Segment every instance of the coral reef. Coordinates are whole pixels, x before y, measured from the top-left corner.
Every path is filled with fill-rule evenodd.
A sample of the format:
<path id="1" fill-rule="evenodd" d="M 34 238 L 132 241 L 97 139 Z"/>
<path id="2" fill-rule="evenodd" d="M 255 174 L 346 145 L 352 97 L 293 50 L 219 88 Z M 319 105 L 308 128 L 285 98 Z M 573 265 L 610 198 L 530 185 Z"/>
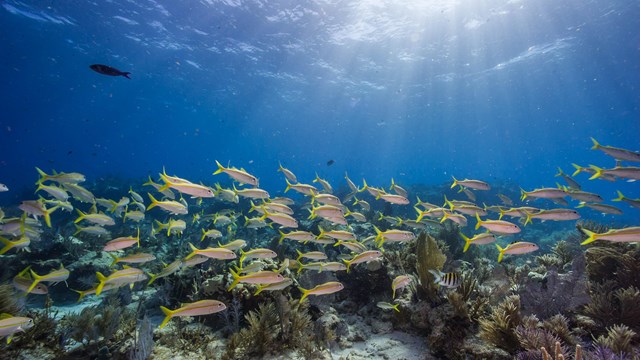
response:
<path id="1" fill-rule="evenodd" d="M 479 336 L 486 341 L 494 345 L 511 353 L 515 352 L 520 346 L 519 340 L 515 330 L 522 322 L 520 311 L 520 297 L 517 295 L 513 295 L 506 298 L 498 305 L 492 307 L 491 314 L 479 320 L 480 331 Z"/>
<path id="2" fill-rule="evenodd" d="M 14 288 L 11 284 L 0 284 L 0 314 L 4 313 L 16 316 L 21 310 L 22 308 L 19 303 L 17 294 Z"/>

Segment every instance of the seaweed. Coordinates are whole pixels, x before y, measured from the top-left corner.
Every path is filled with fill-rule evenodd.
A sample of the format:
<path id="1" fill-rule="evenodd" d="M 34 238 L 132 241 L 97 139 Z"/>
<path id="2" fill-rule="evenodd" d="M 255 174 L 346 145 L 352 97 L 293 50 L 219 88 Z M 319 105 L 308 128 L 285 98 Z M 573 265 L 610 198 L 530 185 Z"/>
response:
<path id="1" fill-rule="evenodd" d="M 251 311 L 245 315 L 247 326 L 236 333 L 232 334 L 227 342 L 225 353 L 222 355 L 222 359 L 242 359 L 254 356 L 262 357 L 267 354 L 281 351 L 288 348 L 298 350 L 304 358 L 311 358 L 315 355 L 320 344 L 332 340 L 332 334 L 326 331 L 320 332 L 316 330 L 314 335 L 314 324 L 308 312 L 308 303 L 299 303 L 295 300 L 288 300 L 281 294 L 275 302 L 271 301 L 258 304 L 258 309 Z"/>
<path id="2" fill-rule="evenodd" d="M 5 313 L 13 315 L 17 315 L 22 309 L 18 301 L 18 297 L 12 285 L 10 284 L 0 284 L 0 314 Z"/>
<path id="3" fill-rule="evenodd" d="M 438 287 L 434 282 L 434 276 L 428 271 L 431 270 L 441 271 L 446 261 L 446 257 L 439 247 L 435 239 L 431 236 L 423 232 L 418 236 L 416 243 L 416 255 L 417 259 L 416 264 L 416 270 L 420 281 L 420 285 L 418 293 L 420 297 L 431 301 L 435 301 L 439 299 L 438 292 Z"/>
<path id="4" fill-rule="evenodd" d="M 634 352 L 633 344 L 637 341 L 636 333 L 628 327 L 624 325 L 615 325 L 607 329 L 607 336 L 601 336 L 597 338 L 595 342 L 600 345 L 610 349 L 617 354 L 623 353 L 631 356 Z"/>
<path id="5" fill-rule="evenodd" d="M 612 281 L 608 281 L 601 284 L 596 283 L 590 285 L 591 302 L 583 308 L 582 313 L 595 321 L 601 329 L 620 324 L 628 326 L 635 331 L 640 331 L 640 292 L 636 287 L 631 287 L 624 289 L 615 289 L 616 284 Z"/>
<path id="6" fill-rule="evenodd" d="M 484 340 L 494 345 L 511 353 L 515 352 L 520 346 L 520 344 L 515 329 L 521 324 L 522 320 L 520 312 L 520 297 L 517 295 L 511 295 L 504 299 L 501 303 L 496 306 L 492 307 L 492 311 L 490 315 L 479 320 L 480 329 L 479 336 Z"/>

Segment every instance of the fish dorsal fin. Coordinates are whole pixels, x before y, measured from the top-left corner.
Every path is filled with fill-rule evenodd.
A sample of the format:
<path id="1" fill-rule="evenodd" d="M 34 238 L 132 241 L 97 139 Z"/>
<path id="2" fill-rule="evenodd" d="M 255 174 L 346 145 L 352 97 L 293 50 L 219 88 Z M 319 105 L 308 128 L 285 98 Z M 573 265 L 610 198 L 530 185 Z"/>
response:
<path id="1" fill-rule="evenodd" d="M 14 316 L 12 315 L 7 313 L 3 313 L 1 314 L 0 315 L 0 320 L 9 319 L 7 318 L 11 318 Z"/>
<path id="2" fill-rule="evenodd" d="M 127 265 L 123 265 L 123 269 L 131 269 L 131 267 Z"/>

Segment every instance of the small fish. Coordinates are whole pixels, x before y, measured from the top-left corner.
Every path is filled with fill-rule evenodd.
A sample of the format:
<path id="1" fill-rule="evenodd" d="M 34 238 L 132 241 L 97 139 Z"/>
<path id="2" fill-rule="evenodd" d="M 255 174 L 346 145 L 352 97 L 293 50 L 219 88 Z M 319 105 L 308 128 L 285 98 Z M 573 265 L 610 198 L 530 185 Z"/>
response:
<path id="1" fill-rule="evenodd" d="M 522 201 L 528 198 L 538 199 L 539 198 L 551 199 L 562 198 L 568 195 L 563 189 L 555 188 L 538 188 L 540 189 L 535 189 L 531 191 L 526 191 L 523 189 L 521 189 L 521 199 Z"/>
<path id="2" fill-rule="evenodd" d="M 400 312 L 399 307 L 398 309 L 399 304 L 393 304 L 386 302 L 378 302 L 376 305 L 377 307 L 382 309 L 385 310 L 392 310 L 392 309 L 398 312 Z"/>
<path id="3" fill-rule="evenodd" d="M 33 282 L 33 280 L 29 274 L 30 266 L 29 266 L 23 270 L 19 273 L 13 278 L 13 285 L 16 290 L 26 293 L 31 286 Z M 48 290 L 47 286 L 39 282 L 30 292 L 32 294 L 47 294 Z"/>
<path id="4" fill-rule="evenodd" d="M 2 255 L 9 251 L 9 250 L 14 249 L 18 250 L 26 248 L 29 246 L 31 241 L 29 237 L 25 236 L 22 236 L 22 237 L 16 240 L 12 241 L 3 237 L 0 237 L 0 242 L 4 243 L 4 247 L 0 250 L 0 255 Z"/>
<path id="5" fill-rule="evenodd" d="M 41 178 L 35 184 L 39 184 L 45 181 L 52 181 L 56 182 L 60 184 L 65 183 L 70 183 L 75 184 L 80 183 L 85 181 L 85 175 L 78 173 L 63 173 L 65 172 L 58 173 L 54 172 L 51 176 L 47 174 L 37 167 L 36 168 Z"/>
<path id="6" fill-rule="evenodd" d="M 377 198 L 379 195 L 384 194 L 386 193 L 384 189 L 380 189 L 378 188 L 372 187 L 367 184 L 365 179 L 363 179 L 363 188 L 358 190 L 360 192 L 362 192 L 366 190 L 371 195 Z"/>
<path id="7" fill-rule="evenodd" d="M 341 290 L 344 289 L 344 285 L 339 282 L 328 282 L 318 285 L 311 289 L 305 289 L 301 287 L 297 288 L 304 294 L 299 301 L 299 303 L 302 303 L 306 297 L 312 295 L 316 296 L 321 295 L 332 294 Z"/>
<path id="8" fill-rule="evenodd" d="M 509 206 L 513 206 L 513 202 L 510 198 L 505 195 L 501 194 L 496 195 L 498 196 L 504 205 Z"/>
<path id="9" fill-rule="evenodd" d="M 476 180 L 464 179 L 466 180 L 457 180 L 454 176 L 453 178 L 454 182 L 451 186 L 452 190 L 455 186 L 463 186 L 467 188 L 478 190 L 490 190 L 490 185 L 484 181 Z"/>
<path id="10" fill-rule="evenodd" d="M 144 263 L 155 260 L 157 258 L 152 254 L 144 253 L 140 253 L 132 254 L 122 257 L 118 257 L 110 252 L 109 255 L 114 259 L 110 266 L 111 267 L 115 266 L 118 262 L 129 263 L 140 263 L 138 264 Z"/>
<path id="11" fill-rule="evenodd" d="M 181 269 L 183 265 L 184 264 L 182 260 L 178 259 L 167 265 L 162 269 L 160 273 L 156 274 L 149 273 L 150 277 L 151 276 L 150 280 L 147 284 L 147 286 L 151 285 L 155 280 L 166 277 L 175 273 Z"/>
<path id="12" fill-rule="evenodd" d="M 500 220 L 481 220 L 478 214 L 476 214 L 477 223 L 474 229 L 478 230 L 481 227 L 483 227 L 490 231 L 494 233 L 501 234 L 511 234 L 518 233 L 522 230 L 518 226 L 512 223 L 506 221 Z"/>
<path id="13" fill-rule="evenodd" d="M 297 178 L 295 174 L 291 171 L 290 170 L 283 167 L 281 163 L 279 163 L 279 167 L 277 171 L 279 171 L 283 173 L 287 179 L 294 183 L 297 183 Z"/>
<path id="14" fill-rule="evenodd" d="M 261 284 L 265 284 L 280 283 L 286 279 L 280 274 L 276 272 L 272 271 L 261 271 L 241 276 L 230 268 L 230 272 L 233 277 L 233 281 L 226 291 L 230 291 L 239 283 Z"/>
<path id="15" fill-rule="evenodd" d="M 117 287 L 128 285 L 132 286 L 137 282 L 145 280 L 147 277 L 145 273 L 141 270 L 136 268 L 125 266 L 125 268 L 121 270 L 114 272 L 107 277 L 105 277 L 101 272 L 96 272 L 99 283 L 96 289 L 96 295 L 100 295 L 106 285 L 113 285 Z"/>
<path id="16" fill-rule="evenodd" d="M 409 200 L 405 197 L 400 195 L 381 193 L 380 192 L 376 198 L 376 200 L 381 199 L 389 203 L 394 204 L 401 205 L 405 205 L 409 204 Z"/>
<path id="17" fill-rule="evenodd" d="M 628 198 L 623 195 L 620 191 L 617 191 L 618 197 L 612 200 L 613 201 L 623 201 L 636 208 L 640 208 L 640 198 L 634 199 Z"/>
<path id="18" fill-rule="evenodd" d="M 428 270 L 434 277 L 434 282 L 438 285 L 443 286 L 449 288 L 455 288 L 459 286 L 462 282 L 462 278 L 460 274 L 451 272 L 447 273 L 444 273 L 440 271 L 432 270 Z"/>
<path id="19" fill-rule="evenodd" d="M 311 193 L 312 199 L 312 204 L 317 201 L 318 202 L 326 205 L 341 206 L 342 204 L 339 198 L 331 194 L 317 194 L 314 192 Z"/>
<path id="20" fill-rule="evenodd" d="M 228 243 L 223 245 L 218 242 L 218 244 L 220 248 L 224 248 L 233 251 L 238 250 L 245 247 L 248 243 L 244 240 L 240 239 L 236 239 L 236 240 L 231 241 Z"/>
<path id="21" fill-rule="evenodd" d="M 61 264 L 60 268 L 49 273 L 41 276 L 36 274 L 33 270 L 29 270 L 30 274 L 34 280 L 30 287 L 28 288 L 27 293 L 29 293 L 41 282 L 49 282 L 53 283 L 66 282 L 70 274 L 69 270 L 65 269 L 63 265 Z"/>
<path id="22" fill-rule="evenodd" d="M 174 182 L 175 179 L 171 179 L 164 173 L 159 175 L 166 184 L 159 188 L 158 191 L 161 192 L 170 188 L 176 190 L 181 193 L 191 195 L 192 197 L 203 198 L 211 198 L 215 196 L 214 191 L 210 188 L 206 186 L 192 183 L 183 179 L 179 179 L 178 182 Z"/>
<path id="23" fill-rule="evenodd" d="M 241 249 L 240 251 L 241 255 L 239 262 L 241 266 L 245 260 L 250 259 L 257 259 L 274 258 L 278 255 L 272 250 L 264 248 L 255 248 L 257 249 L 252 249 L 246 252 Z"/>
<path id="24" fill-rule="evenodd" d="M 9 191 L 9 188 L 4 184 L 0 183 L 0 192 L 4 192 Z"/>
<path id="25" fill-rule="evenodd" d="M 97 288 L 98 287 L 96 287 L 82 291 L 71 289 L 73 291 L 79 294 L 80 295 L 77 301 L 78 303 L 83 300 L 82 299 L 88 295 L 91 295 L 96 294 Z M 102 288 L 102 292 L 104 292 L 109 291 L 113 289 L 116 289 L 120 286 L 113 284 L 107 284 Z"/>
<path id="26" fill-rule="evenodd" d="M 50 185 L 44 185 L 43 183 L 39 183 L 37 188 L 35 192 L 42 190 L 46 192 L 53 197 L 58 200 L 63 201 L 67 201 L 69 197 L 69 195 L 66 191 L 65 189 L 56 186 Z"/>
<path id="27" fill-rule="evenodd" d="M 226 168 L 223 166 L 216 160 L 216 164 L 219 168 L 212 174 L 215 175 L 222 173 L 225 173 L 233 179 L 239 182 L 244 184 L 248 184 L 254 186 L 259 186 L 259 182 L 256 177 L 243 170 L 234 168 Z"/>
<path id="28" fill-rule="evenodd" d="M 269 213 L 263 206 L 264 215 L 259 219 L 264 220 L 268 218 L 275 223 L 281 225 L 281 227 L 297 228 L 299 225 L 297 220 L 291 216 L 283 213 Z"/>
<path id="29" fill-rule="evenodd" d="M 325 192 L 330 193 L 334 192 L 332 187 L 328 181 L 321 178 L 320 178 L 318 174 L 316 172 L 316 178 L 311 182 L 317 182 L 321 184 Z"/>
<path id="30" fill-rule="evenodd" d="M 93 226 L 81 227 L 76 224 L 76 231 L 74 234 L 74 236 L 82 232 L 85 233 L 92 235 L 97 235 L 98 237 L 105 236 L 109 236 L 110 232 L 106 229 L 100 226 Z"/>
<path id="31" fill-rule="evenodd" d="M 160 324 L 159 328 L 163 328 L 173 317 L 180 316 L 192 316 L 207 315 L 220 312 L 226 310 L 226 305 L 220 301 L 214 300 L 203 300 L 191 303 L 184 304 L 181 308 L 175 310 L 171 310 L 161 305 L 160 308 L 166 316 L 162 323 Z"/>
<path id="32" fill-rule="evenodd" d="M 72 194 L 73 198 L 81 202 L 93 204 L 95 201 L 95 197 L 90 191 L 83 187 L 75 183 L 61 183 L 65 190 Z"/>
<path id="33" fill-rule="evenodd" d="M 241 189 L 239 190 L 235 187 L 235 183 L 233 186 L 233 190 L 235 194 L 240 196 L 241 197 L 253 199 L 267 199 L 270 197 L 268 192 L 262 189 L 256 188 Z"/>
<path id="34" fill-rule="evenodd" d="M 354 198 L 354 201 L 352 205 L 357 205 L 361 207 L 364 211 L 369 211 L 371 210 L 370 205 L 367 201 L 363 200 L 360 200 L 356 198 Z"/>
<path id="35" fill-rule="evenodd" d="M 111 76 L 122 76 L 128 79 L 132 79 L 128 76 L 132 73 L 128 72 L 124 72 L 110 66 L 101 64 L 93 64 L 89 66 L 93 71 L 94 71 L 101 74 Z"/>
<path id="36" fill-rule="evenodd" d="M 188 260 L 196 255 L 201 255 L 206 256 L 213 259 L 230 260 L 236 258 L 236 254 L 232 251 L 228 249 L 222 248 L 212 248 L 200 249 L 196 248 L 193 244 L 189 243 L 192 252 L 184 258 Z"/>
<path id="37" fill-rule="evenodd" d="M 53 206 L 53 208 L 47 209 L 42 201 L 28 200 L 22 202 L 18 207 L 19 209 L 32 216 L 36 218 L 39 216 L 43 216 L 45 222 L 50 229 L 51 223 L 50 214 L 58 208 Z"/>
<path id="38" fill-rule="evenodd" d="M 592 150 L 600 150 L 617 160 L 627 161 L 634 162 L 640 162 L 640 152 L 636 152 L 620 148 L 609 146 L 605 146 L 601 145 L 593 138 L 591 138 L 593 145 Z"/>
<path id="39" fill-rule="evenodd" d="M 350 189 L 354 194 L 359 192 L 359 189 L 355 183 L 349 178 L 347 173 L 345 171 L 345 179 Z"/>
<path id="40" fill-rule="evenodd" d="M 154 198 L 149 192 L 148 195 L 152 203 L 147 207 L 147 211 L 157 206 L 168 212 L 176 215 L 183 214 L 188 214 L 188 210 L 186 206 L 180 202 L 174 201 L 159 201 Z"/>
<path id="41" fill-rule="evenodd" d="M 577 208 L 588 207 L 604 214 L 620 215 L 624 213 L 622 210 L 614 206 L 605 204 L 593 203 L 579 202 L 581 203 L 575 207 Z"/>
<path id="42" fill-rule="evenodd" d="M 357 241 L 349 241 L 339 240 L 332 246 L 339 246 L 341 245 L 345 247 L 351 251 L 355 253 L 361 253 L 367 250 L 366 246 L 361 243 Z"/>
<path id="43" fill-rule="evenodd" d="M 412 282 L 412 278 L 410 276 L 406 275 L 400 275 L 395 278 L 392 282 L 392 298 L 396 299 L 395 298 L 395 295 L 396 291 L 407 286 L 408 285 Z"/>
<path id="44" fill-rule="evenodd" d="M 375 250 L 369 250 L 356 255 L 350 260 L 343 260 L 343 262 L 347 265 L 346 269 L 348 273 L 350 270 L 351 265 L 370 261 L 376 259 L 380 258 L 382 256 L 382 252 Z"/>
<path id="45" fill-rule="evenodd" d="M 318 193 L 318 189 L 312 185 L 299 183 L 293 184 L 288 181 L 288 179 L 284 179 L 287 184 L 287 185 L 284 191 L 285 193 L 289 191 L 289 190 L 293 190 L 302 194 L 307 195 L 312 195 L 312 193 Z"/>
<path id="46" fill-rule="evenodd" d="M 279 245 L 285 238 L 293 240 L 302 242 L 311 241 L 315 240 L 316 236 L 312 233 L 305 231 L 292 231 L 288 233 L 284 233 L 280 230 L 278 230 L 281 236 L 280 235 L 279 242 L 278 241 Z"/>
<path id="47" fill-rule="evenodd" d="M 569 186 L 571 188 L 575 190 L 581 190 L 581 185 L 569 175 L 563 172 L 563 171 L 559 166 L 558 168 L 558 173 L 555 175 L 556 177 L 561 176 Z"/>
<path id="48" fill-rule="evenodd" d="M 589 237 L 580 244 L 585 245 L 598 240 L 605 240 L 613 242 L 640 242 L 640 227 L 636 226 L 637 227 L 631 227 L 619 229 L 612 229 L 604 233 L 596 233 L 586 229 L 579 227 L 579 230 L 586 234 Z"/>
<path id="49" fill-rule="evenodd" d="M 459 234 L 465 241 L 465 245 L 462 252 L 466 252 L 471 244 L 478 245 L 490 244 L 496 241 L 496 236 L 489 232 L 478 234 L 470 238 L 461 233 Z"/>
<path id="50" fill-rule="evenodd" d="M 158 233 L 164 229 L 167 229 L 167 236 L 170 236 L 172 234 L 176 234 L 181 235 L 186 228 L 186 222 L 181 219 L 176 220 L 174 219 L 169 219 L 167 223 L 162 223 L 157 220 L 155 220 L 156 225 L 158 226 L 156 232 Z"/>
<path id="51" fill-rule="evenodd" d="M 331 159 L 327 161 L 327 166 L 330 166 L 334 164 L 336 162 L 332 159 Z"/>
<path id="52" fill-rule="evenodd" d="M 78 209 L 76 209 L 79 215 L 77 219 L 73 223 L 78 223 L 84 220 L 100 226 L 108 226 L 115 225 L 115 221 L 109 216 L 102 213 L 87 214 L 82 212 Z"/>
<path id="53" fill-rule="evenodd" d="M 535 251 L 539 249 L 538 245 L 528 242 L 515 242 L 510 244 L 505 248 L 501 248 L 497 243 L 496 246 L 499 252 L 498 262 L 501 262 L 505 254 L 515 255 L 518 254 L 524 254 L 529 253 Z"/>
<path id="54" fill-rule="evenodd" d="M 403 188 L 399 186 L 395 183 L 393 177 L 391 180 L 391 185 L 389 189 L 390 191 L 394 191 L 396 194 L 406 198 L 408 197 L 408 191 Z"/>
<path id="55" fill-rule="evenodd" d="M 293 280 L 289 278 L 285 278 L 285 280 L 281 282 L 277 283 L 268 284 L 262 285 L 258 285 L 258 288 L 254 295 L 255 296 L 259 294 L 263 291 L 273 291 L 282 290 L 292 285 L 293 281 Z"/>
<path id="56" fill-rule="evenodd" d="M 185 267 L 191 267 L 205 262 L 209 260 L 211 258 L 201 255 L 197 255 L 187 260 L 182 260 L 182 265 Z"/>
<path id="57" fill-rule="evenodd" d="M 301 250 L 296 249 L 297 254 L 298 252 L 298 256 L 296 259 L 298 262 L 303 258 L 315 260 L 325 260 L 328 258 L 326 254 L 322 252 L 318 251 L 314 251 L 303 253 L 299 251 Z"/>
<path id="58" fill-rule="evenodd" d="M 377 246 L 381 247 L 384 241 L 388 241 L 403 242 L 410 241 L 416 238 L 416 236 L 413 232 L 409 231 L 394 229 L 387 230 L 383 232 L 378 228 L 375 225 L 374 228 L 377 234 L 374 241 L 380 245 Z"/>
<path id="59" fill-rule="evenodd" d="M 23 317 L 15 317 L 8 314 L 4 313 L 0 315 L 0 338 L 7 336 L 7 344 L 10 344 L 12 340 L 14 335 L 19 332 L 24 332 L 28 329 L 34 326 L 34 322 L 31 318 Z"/>
<path id="60" fill-rule="evenodd" d="M 617 166 L 613 168 L 607 169 L 600 168 L 591 164 L 590 167 L 596 172 L 588 179 L 591 180 L 596 179 L 601 177 L 605 175 L 613 176 L 619 178 L 624 178 L 632 180 L 640 180 L 640 167 L 625 167 Z"/>

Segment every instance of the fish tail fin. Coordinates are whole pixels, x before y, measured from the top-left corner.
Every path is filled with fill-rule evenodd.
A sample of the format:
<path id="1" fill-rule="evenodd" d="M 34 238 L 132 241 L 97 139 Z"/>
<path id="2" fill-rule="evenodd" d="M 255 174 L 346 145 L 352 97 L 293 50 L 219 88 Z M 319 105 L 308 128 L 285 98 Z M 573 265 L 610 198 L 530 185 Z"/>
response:
<path id="1" fill-rule="evenodd" d="M 147 282 L 147 286 L 151 285 L 156 280 L 158 275 L 157 274 L 149 273 L 148 274 L 150 275 L 150 279 L 148 283 Z"/>
<path id="2" fill-rule="evenodd" d="M 233 277 L 233 281 L 229 287 L 228 286 L 227 291 L 230 291 L 239 283 L 240 279 L 240 275 L 233 270 L 231 269 L 229 269 L 231 274 Z"/>
<path id="3" fill-rule="evenodd" d="M 432 274 L 434 277 L 434 283 L 439 283 L 442 278 L 443 273 L 437 270 L 431 270 L 433 269 L 427 271 Z"/>
<path id="4" fill-rule="evenodd" d="M 221 173 L 225 170 L 226 170 L 223 165 L 221 165 L 216 159 L 215 161 L 218 168 L 216 171 L 214 171 L 213 175 L 216 175 Z"/>
<path id="5" fill-rule="evenodd" d="M 160 329 L 164 327 L 170 321 L 173 316 L 173 315 L 175 312 L 163 306 L 160 306 L 160 308 L 165 315 L 165 317 L 163 321 L 160 325 L 159 327 Z"/>
<path id="6" fill-rule="evenodd" d="M 525 210 L 526 218 L 524 223 L 524 227 L 525 226 L 530 223 L 532 222 L 532 214 L 526 211 Z"/>
<path id="7" fill-rule="evenodd" d="M 48 174 L 47 174 L 39 168 L 37 167 L 34 169 L 36 169 L 40 177 L 36 183 L 36 185 L 42 184 L 49 176 Z"/>
<path id="8" fill-rule="evenodd" d="M 126 78 L 130 80 L 132 79 L 128 76 L 132 73 L 128 72 L 122 72 L 121 75 Z"/>
<path id="9" fill-rule="evenodd" d="M 454 177 L 452 175 L 453 181 L 454 179 L 452 186 L 451 184 L 451 189 L 452 189 L 456 186 L 458 185 L 458 180 Z"/>
<path id="10" fill-rule="evenodd" d="M 558 171 L 558 173 L 554 176 L 556 177 L 565 175 L 565 174 L 561 168 L 559 167 L 557 167 Z"/>
<path id="11" fill-rule="evenodd" d="M 476 217 L 477 223 L 475 227 L 475 230 L 478 230 L 480 227 L 482 223 L 482 220 L 481 220 L 479 215 L 477 211 L 476 213 Z"/>
<path id="12" fill-rule="evenodd" d="M 2 255 L 11 249 L 14 245 L 12 242 L 7 239 L 3 237 L 0 237 L 0 242 L 1 242 L 5 245 L 0 251 L 0 255 Z"/>
<path id="13" fill-rule="evenodd" d="M 147 208 L 147 211 L 158 205 L 158 203 L 157 199 L 154 198 L 152 194 L 148 193 L 147 192 L 149 199 L 150 197 L 151 203 Z"/>
<path id="14" fill-rule="evenodd" d="M 87 295 L 87 291 L 82 291 L 71 289 L 73 291 L 79 294 L 79 299 L 78 297 L 77 303 L 78 303 Z"/>
<path id="15" fill-rule="evenodd" d="M 33 270 L 29 270 L 30 273 L 33 279 L 34 279 L 32 283 L 28 289 L 26 293 L 29 294 L 37 285 L 42 279 L 42 276 L 37 275 Z"/>
<path id="16" fill-rule="evenodd" d="M 102 291 L 104 286 L 107 279 L 101 272 L 96 272 L 97 277 L 99 281 L 99 283 L 96 289 L 96 296 L 98 296 L 100 295 Z"/>
<path id="17" fill-rule="evenodd" d="M 614 199 L 611 200 L 614 201 L 623 201 L 625 198 L 623 194 L 619 190 L 617 191 L 618 197 Z"/>
<path id="18" fill-rule="evenodd" d="M 400 312 L 399 308 L 398 308 L 400 304 L 396 304 L 392 306 L 395 311 Z"/>
<path id="19" fill-rule="evenodd" d="M 352 261 L 351 259 L 351 261 L 349 260 L 343 259 L 344 264 L 345 263 L 347 267 L 346 270 L 348 274 L 350 272 L 350 268 Z"/>
<path id="20" fill-rule="evenodd" d="M 291 188 L 294 185 L 290 183 L 288 179 L 285 178 L 286 183 L 287 185 L 284 191 L 284 193 L 288 192 Z"/>
<path id="21" fill-rule="evenodd" d="M 498 262 L 499 264 L 502 260 L 504 255 L 505 249 L 501 248 L 497 243 L 496 245 L 497 250 L 498 248 L 499 254 L 498 258 Z"/>
<path id="22" fill-rule="evenodd" d="M 597 238 L 596 239 L 597 234 L 596 233 L 586 229 L 582 228 L 580 230 L 586 235 L 589 237 L 584 241 L 580 244 L 583 245 L 585 245 L 595 241 Z"/>
<path id="23" fill-rule="evenodd" d="M 596 179 L 602 176 L 603 174 L 603 169 L 593 165 L 588 166 L 596 172 L 588 179 L 591 180 Z"/>
<path id="24" fill-rule="evenodd" d="M 304 268 L 304 264 L 300 263 L 302 262 L 296 261 L 298 264 L 298 269 L 296 273 L 298 274 L 302 273 L 301 272 Z"/>
<path id="25" fill-rule="evenodd" d="M 444 223 L 444 221 L 446 221 L 450 216 L 450 214 L 445 211 L 443 214 L 442 219 L 441 218 L 440 223 Z"/>
<path id="26" fill-rule="evenodd" d="M 579 173 L 583 171 L 583 168 L 580 166 L 574 163 L 572 163 L 572 166 L 577 170 L 571 175 L 574 177 L 579 174 Z"/>
<path id="27" fill-rule="evenodd" d="M 528 194 L 527 193 L 524 189 L 521 188 L 520 190 L 521 192 L 521 196 L 520 200 L 523 201 L 527 198 Z"/>
<path id="28" fill-rule="evenodd" d="M 196 255 L 197 255 L 197 252 L 199 249 L 195 247 L 192 243 L 189 243 L 189 245 L 192 251 L 190 254 L 185 257 L 185 260 L 189 260 L 190 259 Z"/>
<path id="29" fill-rule="evenodd" d="M 286 236 L 286 234 L 279 229 L 278 232 L 280 233 L 280 237 L 278 243 L 279 244 L 281 244 L 285 238 Z"/>
<path id="30" fill-rule="evenodd" d="M 267 285 L 258 285 L 258 287 L 257 291 L 252 295 L 256 296 L 262 292 L 266 286 Z"/>
<path id="31" fill-rule="evenodd" d="M 298 249 L 296 249 L 296 251 L 298 255 L 297 259 L 295 260 L 299 262 L 300 262 L 300 260 L 303 256 L 304 254 Z"/>
<path id="32" fill-rule="evenodd" d="M 110 252 L 107 253 L 113 258 L 113 262 L 110 265 L 110 267 L 112 267 L 116 265 L 119 261 L 120 260 L 117 256 Z"/>
<path id="33" fill-rule="evenodd" d="M 303 295 L 299 301 L 299 303 L 302 303 L 308 296 L 311 290 L 308 290 L 301 287 L 297 288 L 302 292 Z"/>
<path id="34" fill-rule="evenodd" d="M 463 249 L 463 252 L 467 252 L 472 242 L 470 238 L 465 235 L 461 232 L 460 231 L 460 236 L 464 239 L 465 243 L 465 245 Z"/>
<path id="35" fill-rule="evenodd" d="M 592 145 L 591 150 L 596 150 L 602 147 L 601 146 L 593 137 L 591 137 L 592 143 L 593 141 L 593 147 Z"/>

